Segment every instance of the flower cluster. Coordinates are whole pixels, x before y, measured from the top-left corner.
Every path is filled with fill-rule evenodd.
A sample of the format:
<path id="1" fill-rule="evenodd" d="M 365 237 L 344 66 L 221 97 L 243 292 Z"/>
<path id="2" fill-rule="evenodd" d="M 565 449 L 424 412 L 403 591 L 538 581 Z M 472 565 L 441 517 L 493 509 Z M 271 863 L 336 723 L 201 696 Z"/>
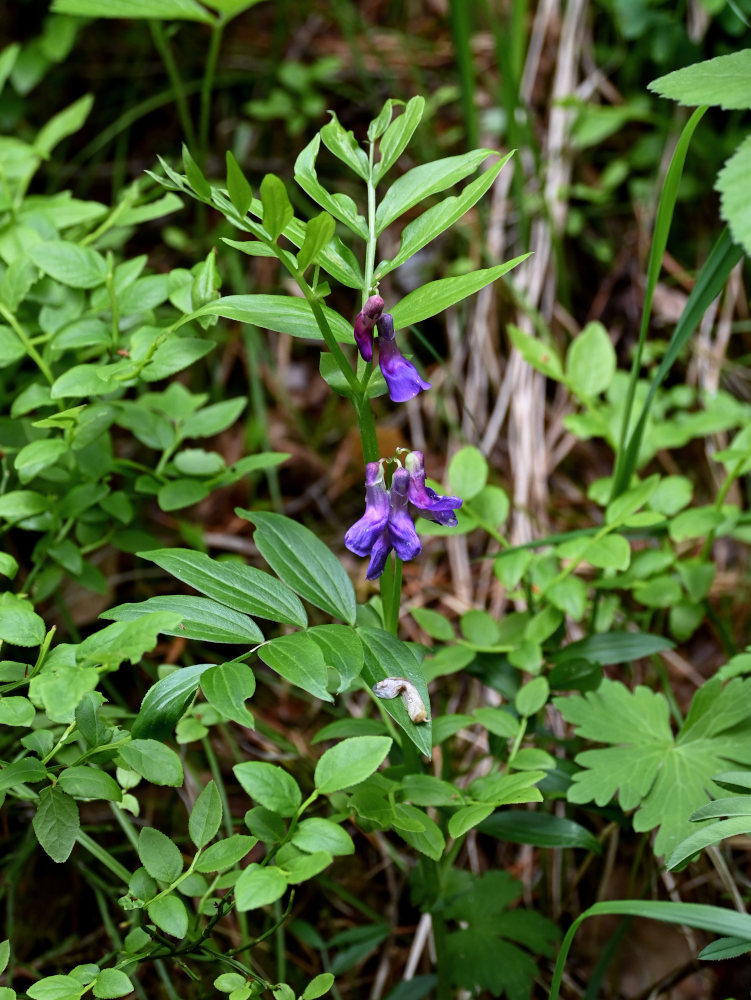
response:
<path id="1" fill-rule="evenodd" d="M 405 467 L 398 466 L 393 473 L 390 490 L 385 485 L 384 460 L 368 463 L 366 470 L 366 512 L 345 534 L 345 546 L 359 556 L 370 556 L 370 562 L 366 576 L 368 580 L 375 580 L 382 574 L 388 556 L 393 549 L 401 560 L 413 559 L 421 550 L 421 544 L 407 509 L 410 502 L 420 515 L 443 525 L 452 526 L 458 523 L 454 511 L 463 504 L 461 498 L 439 495 L 425 483 L 424 459 L 422 453 L 415 451 L 405 457 Z"/>
<path id="2" fill-rule="evenodd" d="M 383 313 L 384 301 L 379 295 L 372 295 L 354 321 L 354 336 L 361 356 L 367 362 L 371 362 L 373 357 L 373 330 L 376 326 L 378 335 L 376 339 L 380 369 L 386 382 L 391 400 L 395 402 L 404 402 L 414 397 L 421 391 L 430 388 L 430 384 L 422 379 L 414 365 L 403 356 L 396 345 L 393 319 L 390 313 Z"/>

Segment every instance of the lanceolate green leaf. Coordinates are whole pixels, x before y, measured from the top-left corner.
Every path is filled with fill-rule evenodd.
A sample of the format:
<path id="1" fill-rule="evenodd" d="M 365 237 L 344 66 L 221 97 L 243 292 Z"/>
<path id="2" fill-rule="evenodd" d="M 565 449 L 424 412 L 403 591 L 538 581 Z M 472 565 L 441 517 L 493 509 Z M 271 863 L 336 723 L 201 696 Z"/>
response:
<path id="1" fill-rule="evenodd" d="M 395 328 L 398 329 L 410 326 L 438 314 L 457 302 L 472 295 L 487 285 L 495 281 L 527 258 L 530 254 L 525 254 L 499 265 L 460 276 L 441 279 L 427 283 L 410 293 L 393 307 L 392 314 Z"/>
<path id="2" fill-rule="evenodd" d="M 307 300 L 284 295 L 234 295 L 223 297 L 202 307 L 194 316 L 215 315 L 243 323 L 252 324 L 279 333 L 283 333 L 304 339 L 323 340 L 322 335 Z M 344 343 L 354 342 L 352 326 L 335 311 L 322 304 L 323 312 L 336 339 Z"/>
<path id="3" fill-rule="evenodd" d="M 376 212 L 376 233 L 380 234 L 388 225 L 412 207 L 431 195 L 447 189 L 476 170 L 487 157 L 498 154 L 493 149 L 478 149 L 461 155 L 443 158 L 430 163 L 415 167 L 394 182 L 387 191 Z"/>
<path id="4" fill-rule="evenodd" d="M 327 675 L 326 664 L 319 646 L 303 632 L 277 637 L 259 648 L 258 655 L 266 664 L 287 680 L 321 700 L 334 701 L 326 689 Z"/>
<path id="5" fill-rule="evenodd" d="M 248 645 L 263 641 L 263 635 L 254 620 L 211 599 L 184 595 L 165 595 L 150 598 L 142 602 L 119 605 L 103 613 L 102 617 L 117 621 L 133 620 L 157 611 L 166 611 L 181 615 L 181 621 L 174 627 L 165 629 L 164 634 L 204 641 Z"/>
<path id="6" fill-rule="evenodd" d="M 666 352 L 653 379 L 639 418 L 629 437 L 625 451 L 620 452 L 614 477 L 613 497 L 626 488 L 636 467 L 643 434 L 655 395 L 682 350 L 698 325 L 703 315 L 722 289 L 733 268 L 743 256 L 743 249 L 733 243 L 729 231 L 725 228 L 702 269 L 685 305 Z"/>
<path id="7" fill-rule="evenodd" d="M 380 158 L 374 169 L 374 183 L 378 183 L 395 163 L 408 144 L 422 117 L 425 104 L 424 98 L 420 96 L 414 96 L 407 104 L 402 113 L 387 128 L 380 141 L 379 148 Z"/>
<path id="8" fill-rule="evenodd" d="M 368 236 L 367 224 L 363 216 L 359 215 L 355 203 L 346 195 L 329 193 L 318 181 L 315 164 L 320 145 L 320 135 L 317 134 L 298 156 L 295 165 L 295 181 L 308 195 L 332 216 L 344 224 L 357 235 L 365 240 Z"/>
<path id="9" fill-rule="evenodd" d="M 407 224 L 402 233 L 400 247 L 395 257 L 388 261 L 384 261 L 376 267 L 375 278 L 379 279 L 402 264 L 438 235 L 446 230 L 465 214 L 488 190 L 513 153 L 510 153 L 500 159 L 481 175 L 465 187 L 460 195 L 448 197 Z"/>
<path id="10" fill-rule="evenodd" d="M 429 708 L 429 698 L 427 686 L 416 658 L 409 646 L 392 634 L 380 628 L 364 627 L 357 630 L 365 652 L 362 676 L 370 687 L 388 677 L 405 677 L 415 685 L 425 706 Z M 394 719 L 423 754 L 429 757 L 432 751 L 432 720 L 418 724 L 411 721 L 401 698 L 380 701 L 385 711 Z"/>
<path id="11" fill-rule="evenodd" d="M 279 577 L 299 595 L 324 611 L 354 625 L 356 607 L 354 590 L 348 575 L 330 549 L 311 530 L 291 519 L 275 513 L 247 511 L 237 507 L 236 514 L 255 523 L 254 541 L 264 559 Z"/>
<path id="12" fill-rule="evenodd" d="M 646 918 L 693 927 L 724 936 L 739 938 L 751 942 L 751 916 L 731 910 L 702 904 L 651 900 L 618 900 L 595 904 L 578 917 L 568 930 L 560 950 L 551 984 L 549 1000 L 558 1000 L 566 959 L 578 927 L 588 917 L 615 915 Z"/>
<path id="13" fill-rule="evenodd" d="M 195 0 L 54 0 L 51 10 L 56 13 L 88 17 L 123 18 L 141 18 L 167 20 L 178 19 L 200 21 L 209 24 L 213 23 L 213 17 Z"/>
<path id="14" fill-rule="evenodd" d="M 148 690 L 142 702 L 140 710 L 133 724 L 131 732 L 134 738 L 163 740 L 172 734 L 175 726 L 187 709 L 198 687 L 200 678 L 204 671 L 210 668 L 211 664 L 199 664 L 181 668 L 161 679 Z"/>
<path id="15" fill-rule="evenodd" d="M 287 586 L 260 570 L 240 563 L 214 560 L 204 553 L 179 548 L 152 550 L 141 554 L 142 558 L 152 561 L 181 581 L 234 610 L 283 623 L 305 626 L 307 622 L 306 612 L 299 600 Z"/>

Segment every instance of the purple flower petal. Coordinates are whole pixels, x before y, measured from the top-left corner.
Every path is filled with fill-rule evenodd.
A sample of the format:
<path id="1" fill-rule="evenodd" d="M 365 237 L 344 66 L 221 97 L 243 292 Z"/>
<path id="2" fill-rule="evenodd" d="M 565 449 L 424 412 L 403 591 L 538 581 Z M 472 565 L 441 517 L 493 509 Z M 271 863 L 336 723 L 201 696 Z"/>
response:
<path id="1" fill-rule="evenodd" d="M 462 499 L 457 497 L 440 495 L 425 484 L 424 458 L 422 452 L 416 451 L 408 454 L 405 460 L 406 467 L 410 474 L 408 494 L 409 500 L 422 516 L 439 524 L 447 526 L 456 526 L 457 520 L 454 510 L 462 505 Z"/>
<path id="2" fill-rule="evenodd" d="M 402 355 L 394 340 L 384 339 L 380 334 L 377 340 L 379 351 L 379 362 L 381 371 L 386 382 L 391 400 L 395 402 L 404 402 L 416 396 L 419 392 L 430 388 L 430 383 L 425 382 L 420 376 L 415 366 Z M 381 328 L 379 322 L 379 334 Z"/>
<path id="3" fill-rule="evenodd" d="M 415 557 L 421 550 L 421 543 L 416 533 L 414 525 L 408 513 L 408 491 L 410 476 L 407 470 L 400 467 L 396 469 L 393 475 L 390 496 L 390 509 L 388 523 L 389 539 L 399 558 L 406 561 Z"/>
<path id="4" fill-rule="evenodd" d="M 367 362 L 372 361 L 373 329 L 382 312 L 384 305 L 384 301 L 379 295 L 372 295 L 366 302 L 361 311 L 357 316 L 354 323 L 354 336 L 359 351 L 363 359 Z"/>
<path id="5" fill-rule="evenodd" d="M 384 528 L 375 540 L 370 553 L 371 557 L 365 579 L 374 580 L 380 577 L 384 570 L 387 557 L 392 550 L 393 546 L 391 545 L 388 528 Z"/>
<path id="6" fill-rule="evenodd" d="M 346 547 L 357 555 L 364 556 L 370 554 L 377 537 L 386 528 L 389 517 L 389 495 L 386 489 L 383 469 L 380 462 L 371 462 L 366 466 L 366 511 L 362 518 L 349 528 L 344 539 Z"/>

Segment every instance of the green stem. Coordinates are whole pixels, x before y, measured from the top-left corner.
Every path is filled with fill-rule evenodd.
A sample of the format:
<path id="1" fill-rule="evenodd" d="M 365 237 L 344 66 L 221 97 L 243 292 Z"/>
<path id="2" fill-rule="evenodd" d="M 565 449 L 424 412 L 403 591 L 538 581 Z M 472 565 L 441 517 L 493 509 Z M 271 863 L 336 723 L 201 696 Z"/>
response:
<path id="1" fill-rule="evenodd" d="M 373 411 L 368 396 L 363 396 L 356 408 L 362 448 L 364 464 L 377 461 L 380 455 Z"/>
<path id="2" fill-rule="evenodd" d="M 163 61 L 174 92 L 176 106 L 186 141 L 189 147 L 196 148 L 196 137 L 187 102 L 183 81 L 169 45 L 162 22 L 157 20 L 149 20 L 149 25 L 155 45 Z"/>
<path id="3" fill-rule="evenodd" d="M 30 339 L 23 328 L 18 322 L 13 314 L 0 302 L 0 315 L 6 320 L 23 344 L 27 353 L 37 365 L 40 370 L 50 385 L 53 385 L 54 379 L 51 370 L 33 345 Z"/>
<path id="4" fill-rule="evenodd" d="M 205 67 L 200 96 L 199 143 L 199 165 L 204 168 L 208 149 L 208 139 L 213 85 L 222 36 L 226 21 L 220 17 L 212 27 L 211 39 Z"/>
<path id="5" fill-rule="evenodd" d="M 364 305 L 371 292 L 373 279 L 377 238 L 375 230 L 376 204 L 376 190 L 373 182 L 374 164 L 374 143 L 370 142 L 369 147 L 369 170 L 367 182 L 368 222 L 368 238 L 366 248 L 366 255 L 362 304 Z"/>

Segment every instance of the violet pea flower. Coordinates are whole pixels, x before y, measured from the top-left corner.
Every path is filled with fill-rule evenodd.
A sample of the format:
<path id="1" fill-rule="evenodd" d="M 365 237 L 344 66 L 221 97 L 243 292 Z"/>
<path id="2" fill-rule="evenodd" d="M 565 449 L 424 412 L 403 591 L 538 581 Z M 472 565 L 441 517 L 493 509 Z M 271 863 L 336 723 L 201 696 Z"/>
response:
<path id="1" fill-rule="evenodd" d="M 369 297 L 362 309 L 355 319 L 354 326 L 354 336 L 359 351 L 363 359 L 367 362 L 371 362 L 373 354 L 373 328 L 380 317 L 384 306 L 384 301 L 378 294 Z"/>
<path id="2" fill-rule="evenodd" d="M 345 544 L 348 549 L 358 555 L 363 556 L 369 555 L 378 536 L 386 527 L 389 517 L 389 494 L 386 488 L 382 462 L 371 462 L 366 465 L 366 510 L 362 518 L 349 528 L 345 535 Z"/>
<path id="3" fill-rule="evenodd" d="M 383 572 L 387 558 L 392 549 L 403 562 L 414 558 L 421 550 L 421 544 L 408 513 L 408 492 L 410 476 L 406 469 L 399 467 L 393 474 L 390 495 L 390 505 L 387 524 L 376 538 L 370 551 L 371 558 L 366 575 L 367 580 L 376 580 Z"/>
<path id="4" fill-rule="evenodd" d="M 456 526 L 457 522 L 455 510 L 461 506 L 463 502 L 461 498 L 452 496 L 442 496 L 425 484 L 424 456 L 421 451 L 409 452 L 405 459 L 405 466 L 410 475 L 408 493 L 409 502 L 416 508 L 420 515 L 436 523 L 446 526 Z"/>
<path id="5" fill-rule="evenodd" d="M 419 392 L 430 388 L 430 384 L 423 380 L 414 365 L 403 356 L 396 345 L 392 315 L 385 312 L 377 322 L 378 333 L 379 363 L 382 374 L 386 382 L 391 400 L 395 402 L 404 402 L 416 396 Z"/>

